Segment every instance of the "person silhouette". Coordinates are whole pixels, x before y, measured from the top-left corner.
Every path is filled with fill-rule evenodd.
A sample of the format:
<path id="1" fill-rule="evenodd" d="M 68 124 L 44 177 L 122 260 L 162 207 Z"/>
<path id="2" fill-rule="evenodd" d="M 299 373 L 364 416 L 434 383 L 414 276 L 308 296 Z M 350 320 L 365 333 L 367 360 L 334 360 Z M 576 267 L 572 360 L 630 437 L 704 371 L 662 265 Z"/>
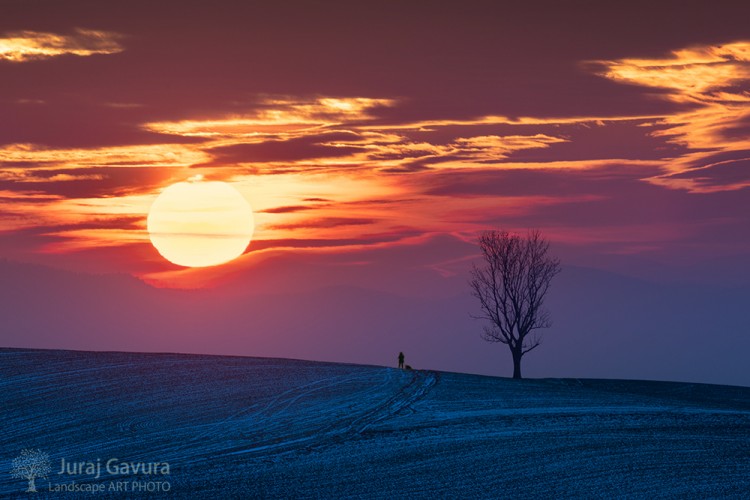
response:
<path id="1" fill-rule="evenodd" d="M 402 369 L 404 368 L 404 359 L 405 357 L 403 352 L 400 352 L 398 356 L 398 367 Z"/>

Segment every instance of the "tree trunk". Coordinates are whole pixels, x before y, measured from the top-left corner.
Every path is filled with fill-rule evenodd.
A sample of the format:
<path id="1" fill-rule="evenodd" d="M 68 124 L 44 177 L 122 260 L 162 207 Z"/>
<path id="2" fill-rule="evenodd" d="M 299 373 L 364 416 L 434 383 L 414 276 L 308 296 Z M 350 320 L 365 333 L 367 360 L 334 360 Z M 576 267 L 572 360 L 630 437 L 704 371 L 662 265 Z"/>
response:
<path id="1" fill-rule="evenodd" d="M 522 379 L 521 372 L 521 366 L 522 350 L 512 350 L 513 366 L 513 379 Z"/>
<path id="2" fill-rule="evenodd" d="M 29 483 L 27 491 L 28 492 L 35 492 L 37 491 L 35 485 L 35 477 L 33 476 L 29 478 L 28 477 Z"/>

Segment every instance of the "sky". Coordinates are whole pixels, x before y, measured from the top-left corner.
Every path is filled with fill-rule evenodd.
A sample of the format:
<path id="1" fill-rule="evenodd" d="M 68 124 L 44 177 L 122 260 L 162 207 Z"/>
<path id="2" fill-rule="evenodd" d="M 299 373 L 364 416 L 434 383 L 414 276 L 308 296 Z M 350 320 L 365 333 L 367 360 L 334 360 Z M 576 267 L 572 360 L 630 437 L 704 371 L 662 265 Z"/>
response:
<path id="1" fill-rule="evenodd" d="M 82 273 L 129 274 L 157 288 L 204 289 L 235 283 L 258 292 L 297 291 L 341 283 L 423 297 L 465 283 L 468 266 L 477 256 L 476 235 L 484 229 L 541 230 L 566 265 L 587 266 L 637 276 L 654 276 L 659 266 L 673 266 L 718 285 L 747 285 L 746 274 L 708 272 L 705 263 L 744 262 L 750 251 L 750 6 L 738 1 L 398 2 L 66 1 L 0 0 L 0 258 Z M 163 188 L 195 176 L 232 183 L 254 208 L 255 234 L 243 256 L 225 265 L 187 269 L 164 260 L 150 242 L 145 223 L 149 208 Z"/>

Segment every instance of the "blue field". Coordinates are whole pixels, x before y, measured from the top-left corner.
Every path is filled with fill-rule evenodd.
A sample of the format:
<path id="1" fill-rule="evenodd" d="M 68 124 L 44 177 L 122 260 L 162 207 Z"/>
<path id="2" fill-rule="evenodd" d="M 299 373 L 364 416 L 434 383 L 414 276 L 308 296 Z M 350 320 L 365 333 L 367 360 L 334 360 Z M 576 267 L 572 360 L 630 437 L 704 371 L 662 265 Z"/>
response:
<path id="1" fill-rule="evenodd" d="M 662 382 L 569 379 L 515 380 L 462 374 L 277 359 L 165 354 L 144 354 L 4 349 L 0 351 L 0 403 L 4 427 L 0 440 L 0 498 L 30 498 L 27 479 L 11 477 L 12 461 L 24 449 L 38 449 L 48 454 L 52 472 L 36 481 L 36 498 L 329 498 L 348 497 L 371 498 L 426 497 L 452 498 L 679 497 L 748 497 L 750 493 L 750 388 Z M 168 474 L 120 471 L 116 465 L 169 463 Z M 100 474 L 59 474 L 63 463 L 100 464 Z"/>

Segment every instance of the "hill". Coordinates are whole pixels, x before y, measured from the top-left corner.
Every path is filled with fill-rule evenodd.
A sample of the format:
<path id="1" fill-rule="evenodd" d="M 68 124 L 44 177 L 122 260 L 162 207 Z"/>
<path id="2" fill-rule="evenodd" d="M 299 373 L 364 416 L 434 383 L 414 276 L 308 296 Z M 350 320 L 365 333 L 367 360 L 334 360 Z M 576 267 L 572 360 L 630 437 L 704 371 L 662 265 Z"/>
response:
<path id="1" fill-rule="evenodd" d="M 80 493 L 99 486 L 106 489 L 93 498 L 141 497 L 143 493 L 109 491 L 113 484 L 157 484 L 170 490 L 150 496 L 207 498 L 272 497 L 423 497 L 437 495 L 455 497 L 711 497 L 744 496 L 750 488 L 750 455 L 746 452 L 750 428 L 750 388 L 646 381 L 555 379 L 521 380 L 431 371 L 403 371 L 390 368 L 281 359 L 192 355 L 2 349 L 0 353 L 0 405 L 3 409 L 4 432 L 0 442 L 0 456 L 6 472 L 24 447 L 48 452 L 52 471 L 48 479 L 36 479 L 37 489 L 46 495 L 74 498 L 82 494 L 60 492 L 61 485 L 75 483 Z M 1 473 L 0 497 L 25 496 L 26 480 Z M 170 464 L 168 474 L 129 469 L 112 475 L 106 466 L 113 458 L 119 467 L 157 462 Z M 100 464 L 100 474 L 59 474 L 62 462 Z"/>
<path id="2" fill-rule="evenodd" d="M 394 363 L 397 352 L 404 351 L 413 367 L 491 375 L 512 373 L 511 358 L 504 345 L 489 345 L 480 339 L 483 324 L 469 316 L 478 312 L 476 300 L 470 296 L 463 273 L 440 286 L 430 282 L 436 296 L 422 297 L 345 285 L 319 287 L 305 291 L 267 291 L 247 275 L 242 288 L 222 287 L 189 291 L 153 288 L 130 276 L 75 273 L 36 265 L 0 261 L 0 318 L 0 347 L 112 351 L 175 352 L 313 359 L 368 364 Z M 745 354 L 750 348 L 750 336 L 745 335 L 750 288 L 691 284 L 660 284 L 586 268 L 566 267 L 553 286 L 548 303 L 554 326 L 544 333 L 544 345 L 524 359 L 524 375 L 537 378 L 550 376 L 674 380 L 750 386 L 750 373 Z"/>

